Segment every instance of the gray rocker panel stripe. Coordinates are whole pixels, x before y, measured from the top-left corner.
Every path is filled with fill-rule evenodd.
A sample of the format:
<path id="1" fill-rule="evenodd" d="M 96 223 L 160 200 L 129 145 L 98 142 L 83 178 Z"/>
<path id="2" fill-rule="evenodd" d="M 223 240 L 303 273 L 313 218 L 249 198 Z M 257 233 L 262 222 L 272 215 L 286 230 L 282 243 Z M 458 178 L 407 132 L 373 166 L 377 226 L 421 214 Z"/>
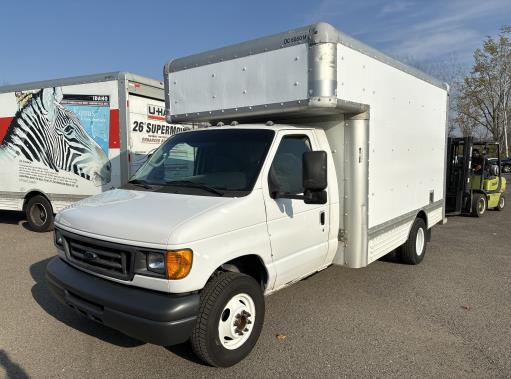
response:
<path id="1" fill-rule="evenodd" d="M 443 206 L 444 202 L 443 200 L 439 200 L 426 206 L 399 216 L 393 219 L 373 227 L 369 229 L 368 233 L 368 237 L 371 239 L 376 237 L 389 231 L 397 227 L 407 223 L 414 220 L 419 212 L 422 210 L 428 212 L 435 210 Z"/>

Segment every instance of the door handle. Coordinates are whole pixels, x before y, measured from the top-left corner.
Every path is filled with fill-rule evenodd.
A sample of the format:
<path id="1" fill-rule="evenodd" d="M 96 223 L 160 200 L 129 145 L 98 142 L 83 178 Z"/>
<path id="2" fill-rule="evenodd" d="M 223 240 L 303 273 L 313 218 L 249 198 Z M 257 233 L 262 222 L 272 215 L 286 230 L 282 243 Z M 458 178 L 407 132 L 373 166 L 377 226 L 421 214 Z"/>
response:
<path id="1" fill-rule="evenodd" d="M 321 211 L 320 214 L 320 223 L 323 227 L 325 224 L 325 211 Z"/>

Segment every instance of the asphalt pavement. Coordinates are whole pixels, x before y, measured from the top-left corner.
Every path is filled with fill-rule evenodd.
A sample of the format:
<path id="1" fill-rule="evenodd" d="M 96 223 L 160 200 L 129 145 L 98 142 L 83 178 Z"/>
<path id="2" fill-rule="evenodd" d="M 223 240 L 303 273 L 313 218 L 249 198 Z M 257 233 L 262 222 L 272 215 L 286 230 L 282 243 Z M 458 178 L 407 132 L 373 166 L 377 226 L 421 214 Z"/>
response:
<path id="1" fill-rule="evenodd" d="M 324 271 L 266 298 L 266 321 L 259 341 L 251 356 L 232 368 L 218 369 L 206 366 L 196 359 L 187 344 L 167 348 L 142 343 L 87 319 L 57 302 L 47 288 L 44 277 L 45 265 L 55 253 L 51 233 L 41 234 L 30 232 L 20 212 L 0 212 L 0 375 L 12 378 L 91 378 L 253 377 L 509 377 L 511 373 L 511 205 L 502 212 L 490 211 L 483 218 L 451 217 L 446 225 L 436 226 L 424 260 L 418 267 L 396 263 L 392 254 L 362 269 L 350 269 L 333 266 Z"/>

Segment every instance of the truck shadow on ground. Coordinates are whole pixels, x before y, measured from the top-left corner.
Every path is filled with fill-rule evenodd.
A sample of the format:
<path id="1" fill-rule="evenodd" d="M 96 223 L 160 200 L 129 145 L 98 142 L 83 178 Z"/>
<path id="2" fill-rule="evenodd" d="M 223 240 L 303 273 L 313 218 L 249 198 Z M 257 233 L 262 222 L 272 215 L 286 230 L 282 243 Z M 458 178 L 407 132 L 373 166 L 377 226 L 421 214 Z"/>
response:
<path id="1" fill-rule="evenodd" d="M 6 378 L 28 379 L 29 375 L 26 372 L 22 367 L 11 360 L 9 356 L 5 350 L 0 349 L 0 367 L 4 368 L 6 374 Z"/>
<path id="2" fill-rule="evenodd" d="M 34 299 L 47 313 L 66 325 L 83 333 L 100 339 L 106 342 L 122 347 L 135 347 L 145 344 L 142 342 L 134 339 L 112 329 L 95 322 L 87 319 L 71 309 L 62 304 L 55 298 L 46 284 L 45 275 L 45 269 L 51 257 L 30 266 L 30 274 L 36 283 L 31 290 Z"/>
<path id="3" fill-rule="evenodd" d="M 33 231 L 26 220 L 24 213 L 19 211 L 5 211 L 5 210 L 0 212 L 0 224 L 20 225 L 24 228 L 29 231 Z"/>

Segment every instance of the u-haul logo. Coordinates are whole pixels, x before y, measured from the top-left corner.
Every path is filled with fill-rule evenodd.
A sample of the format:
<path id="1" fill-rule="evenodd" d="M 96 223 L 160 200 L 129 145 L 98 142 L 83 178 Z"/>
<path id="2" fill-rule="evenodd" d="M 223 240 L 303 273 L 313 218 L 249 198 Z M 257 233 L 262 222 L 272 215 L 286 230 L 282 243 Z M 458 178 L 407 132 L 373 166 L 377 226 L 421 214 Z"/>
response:
<path id="1" fill-rule="evenodd" d="M 164 108 L 160 106 L 148 104 L 147 107 L 147 111 L 148 119 L 163 121 L 165 121 L 165 117 L 166 113 Z"/>

